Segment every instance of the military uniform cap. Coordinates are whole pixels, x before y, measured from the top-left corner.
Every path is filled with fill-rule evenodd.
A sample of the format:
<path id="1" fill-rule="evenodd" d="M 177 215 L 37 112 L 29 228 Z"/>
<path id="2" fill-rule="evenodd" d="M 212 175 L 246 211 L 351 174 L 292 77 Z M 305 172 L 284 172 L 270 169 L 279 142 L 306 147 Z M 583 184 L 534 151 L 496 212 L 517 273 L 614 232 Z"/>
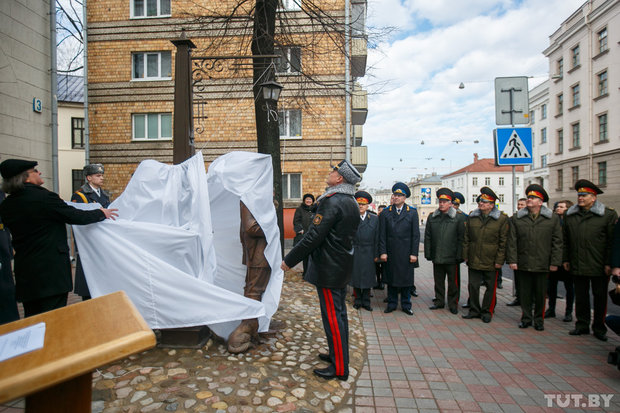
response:
<path id="1" fill-rule="evenodd" d="M 366 205 L 371 203 L 372 201 L 372 197 L 368 192 L 364 191 L 357 191 L 354 196 L 359 205 Z"/>
<path id="2" fill-rule="evenodd" d="M 342 160 L 338 165 L 334 167 L 334 170 L 338 172 L 347 182 L 354 185 L 361 181 L 361 175 L 357 170 L 351 163 L 346 160 Z"/>
<path id="3" fill-rule="evenodd" d="M 102 164 L 87 164 L 83 169 L 84 176 L 87 176 L 95 174 L 104 174 L 104 168 Z"/>
<path id="4" fill-rule="evenodd" d="M 465 199 L 462 193 L 454 191 L 454 196 L 453 203 L 458 204 L 463 204 L 465 203 Z"/>
<path id="5" fill-rule="evenodd" d="M 4 179 L 9 179 L 18 175 L 21 173 L 33 168 L 38 164 L 38 162 L 18 159 L 8 159 L 0 163 L 0 173 Z"/>
<path id="6" fill-rule="evenodd" d="M 311 198 L 313 202 L 315 201 L 315 197 L 310 193 L 306 193 L 308 194 L 304 194 L 302 199 L 305 200 L 307 198 Z"/>
<path id="7" fill-rule="evenodd" d="M 489 202 L 494 203 L 497 199 L 498 198 L 494 191 L 488 187 L 485 186 L 480 189 L 480 195 L 479 197 L 480 201 Z"/>
<path id="8" fill-rule="evenodd" d="M 578 193 L 579 194 L 592 194 L 596 195 L 604 193 L 601 189 L 591 182 L 587 180 L 583 179 L 579 180 L 575 183 L 575 189 Z"/>
<path id="9" fill-rule="evenodd" d="M 535 196 L 539 198 L 544 202 L 548 202 L 549 198 L 547 193 L 544 188 L 540 185 L 536 184 L 531 184 L 526 188 L 525 192 L 526 196 L 530 197 L 531 196 Z"/>
<path id="10" fill-rule="evenodd" d="M 395 194 L 403 195 L 407 198 L 411 196 L 411 192 L 409 188 L 405 183 L 401 182 L 398 182 L 393 185 L 392 189 L 392 193 Z"/>
<path id="11" fill-rule="evenodd" d="M 438 189 L 436 193 L 437 198 L 440 200 L 447 200 L 451 202 L 454 200 L 454 193 L 448 188 L 443 187 L 439 189 Z"/>

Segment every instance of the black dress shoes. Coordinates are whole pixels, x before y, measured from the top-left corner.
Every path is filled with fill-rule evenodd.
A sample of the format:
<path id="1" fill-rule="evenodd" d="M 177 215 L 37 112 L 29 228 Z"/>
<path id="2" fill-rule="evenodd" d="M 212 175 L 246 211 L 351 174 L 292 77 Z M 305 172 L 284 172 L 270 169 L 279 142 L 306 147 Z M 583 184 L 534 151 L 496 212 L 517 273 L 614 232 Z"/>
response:
<path id="1" fill-rule="evenodd" d="M 365 306 L 363 306 L 364 309 L 368 311 L 373 311 L 373 308 L 369 305 Z"/>
<path id="2" fill-rule="evenodd" d="M 596 333 L 596 332 L 592 334 L 598 339 L 598 340 L 606 342 L 608 339 L 608 337 L 603 333 Z"/>
<path id="3" fill-rule="evenodd" d="M 429 307 L 430 310 L 435 310 L 444 308 L 444 306 L 440 306 L 435 304 Z"/>
<path id="4" fill-rule="evenodd" d="M 535 330 L 538 331 L 544 331 L 544 327 L 545 326 L 541 325 L 538 324 L 534 326 Z"/>
<path id="5" fill-rule="evenodd" d="M 566 314 L 562 321 L 565 322 L 569 322 L 573 321 L 573 319 L 571 314 L 567 314 L 567 316 Z"/>
<path id="6" fill-rule="evenodd" d="M 453 314 L 458 314 L 458 309 L 456 308 L 450 308 L 450 312 Z"/>
<path id="7" fill-rule="evenodd" d="M 518 326 L 518 327 L 522 329 L 530 327 L 533 324 L 530 322 L 521 321 Z"/>
<path id="8" fill-rule="evenodd" d="M 579 329 L 569 330 L 569 335 L 587 335 L 589 334 L 589 330 L 585 329 L 581 330 Z"/>
<path id="9" fill-rule="evenodd" d="M 332 362 L 330 356 L 327 354 L 319 353 L 318 358 L 322 361 L 330 363 Z"/>
<path id="10" fill-rule="evenodd" d="M 314 369 L 313 372 L 316 376 L 326 379 L 332 379 L 336 378 L 339 380 L 346 381 L 348 378 L 348 373 L 343 375 L 336 375 L 335 370 L 333 366 L 331 366 L 324 369 Z"/>
<path id="11" fill-rule="evenodd" d="M 555 318 L 556 316 L 555 311 L 550 309 L 549 309 L 545 312 L 544 317 L 547 318 Z"/>
<path id="12" fill-rule="evenodd" d="M 410 309 L 403 309 L 402 311 L 406 314 L 412 316 L 414 314 L 412 310 Z"/>
<path id="13" fill-rule="evenodd" d="M 394 311 L 395 311 L 396 308 L 386 308 L 384 311 L 384 313 L 390 313 Z"/>
<path id="14" fill-rule="evenodd" d="M 414 297 L 418 297 L 418 295 L 416 291 L 414 291 L 410 294 Z"/>
<path id="15" fill-rule="evenodd" d="M 480 318 L 480 315 L 476 315 L 469 313 L 467 314 L 462 315 L 463 320 L 464 319 L 469 319 Z"/>
<path id="16" fill-rule="evenodd" d="M 520 306 L 520 301 L 517 299 L 516 299 L 511 302 L 506 304 L 508 306 Z"/>
<path id="17" fill-rule="evenodd" d="M 490 323 L 492 318 L 491 315 L 487 314 L 483 314 L 481 318 L 484 323 Z"/>
<path id="18" fill-rule="evenodd" d="M 470 307 L 469 303 L 466 303 L 461 306 L 463 308 L 470 308 Z"/>
<path id="19" fill-rule="evenodd" d="M 357 304 L 355 304 L 353 305 L 354 309 L 358 309 L 361 308 L 361 305 Z"/>

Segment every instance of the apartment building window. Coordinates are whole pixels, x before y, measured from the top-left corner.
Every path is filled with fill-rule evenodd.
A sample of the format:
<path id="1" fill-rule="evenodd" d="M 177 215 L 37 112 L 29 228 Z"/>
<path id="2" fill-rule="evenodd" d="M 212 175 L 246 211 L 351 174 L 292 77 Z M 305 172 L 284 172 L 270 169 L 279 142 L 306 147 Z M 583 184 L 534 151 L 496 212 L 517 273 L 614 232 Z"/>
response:
<path id="1" fill-rule="evenodd" d="M 608 79 L 607 70 L 605 70 L 597 75 L 598 77 L 598 96 L 604 96 L 608 94 Z"/>
<path id="2" fill-rule="evenodd" d="M 472 194 L 472 203 L 476 203 L 477 201 L 478 195 L 474 194 L 473 196 Z"/>
<path id="3" fill-rule="evenodd" d="M 580 105 L 580 86 L 581 85 L 577 84 L 573 86 L 572 85 L 571 91 L 572 89 L 572 107 L 576 107 Z"/>
<path id="4" fill-rule="evenodd" d="M 301 133 L 302 129 L 302 119 L 301 110 L 282 110 L 278 112 L 279 120 L 279 131 L 280 139 L 301 139 L 302 135 Z"/>
<path id="5" fill-rule="evenodd" d="M 598 32 L 598 37 L 599 53 L 605 52 L 608 48 L 608 46 L 607 29 L 605 28 Z"/>
<path id="6" fill-rule="evenodd" d="M 557 179 L 558 181 L 557 186 L 557 190 L 561 191 L 562 189 L 563 191 L 563 171 L 564 170 L 560 169 L 558 170 L 557 171 Z"/>
<path id="7" fill-rule="evenodd" d="M 541 143 L 543 143 L 543 144 L 547 142 L 547 130 L 546 128 L 542 128 L 541 131 Z"/>
<path id="8" fill-rule="evenodd" d="M 541 119 L 546 119 L 547 117 L 547 104 L 543 104 L 542 106 L 541 104 Z"/>
<path id="9" fill-rule="evenodd" d="M 491 178 L 489 177 L 485 177 L 484 181 L 487 186 L 491 184 Z"/>
<path id="10" fill-rule="evenodd" d="M 84 136 L 84 118 L 77 118 L 71 117 L 71 129 L 72 145 L 72 149 L 82 149 L 85 147 Z"/>
<path id="11" fill-rule="evenodd" d="M 170 8 L 170 0 L 131 0 L 131 18 L 157 17 L 165 17 L 171 15 Z"/>
<path id="12" fill-rule="evenodd" d="M 535 111 L 533 110 L 529 112 L 530 122 L 532 124 L 536 123 L 535 122 Z"/>
<path id="13" fill-rule="evenodd" d="M 572 148 L 579 148 L 580 146 L 580 126 L 579 122 L 578 122 L 571 125 L 572 129 Z"/>
<path id="14" fill-rule="evenodd" d="M 476 177 L 472 177 L 472 184 L 473 186 L 477 186 L 478 184 L 478 178 Z"/>
<path id="15" fill-rule="evenodd" d="M 559 129 L 557 132 L 557 151 L 559 154 L 563 153 L 564 144 L 563 137 L 563 129 Z"/>
<path id="16" fill-rule="evenodd" d="M 607 182 L 607 162 L 598 162 L 598 185 L 603 186 L 605 186 Z"/>
<path id="17" fill-rule="evenodd" d="M 579 66 L 580 64 L 580 49 L 579 45 L 577 45 L 571 50 L 572 62 L 572 68 L 575 68 Z"/>
<path id="18" fill-rule="evenodd" d="M 362 2 L 353 2 L 351 5 L 351 22 L 352 36 L 357 37 L 364 36 L 366 32 L 366 17 L 367 13 L 366 8 L 366 1 Z"/>
<path id="19" fill-rule="evenodd" d="M 149 113 L 147 114 L 132 114 L 133 128 L 133 140 L 167 140 L 172 139 L 172 113 Z"/>
<path id="20" fill-rule="evenodd" d="M 143 79 L 150 80 L 171 79 L 171 52 L 167 51 L 165 52 L 141 52 L 132 54 L 132 79 L 135 80 Z"/>
<path id="21" fill-rule="evenodd" d="M 561 58 L 557 60 L 557 75 L 559 75 L 561 79 L 563 76 L 563 58 Z"/>
<path id="22" fill-rule="evenodd" d="M 499 177 L 499 186 L 503 186 L 505 184 L 505 180 L 504 177 Z"/>
<path id="23" fill-rule="evenodd" d="M 71 174 L 72 172 L 72 192 L 76 192 L 85 182 L 85 179 L 83 173 L 83 169 L 72 169 Z"/>
<path id="24" fill-rule="evenodd" d="M 287 48 L 275 49 L 275 54 L 281 56 L 276 59 L 276 72 L 280 74 L 289 73 L 299 73 L 301 70 L 301 48 L 297 47 L 285 47 Z"/>
<path id="25" fill-rule="evenodd" d="M 547 155 L 542 155 L 541 158 L 541 168 L 543 168 L 547 167 Z"/>
<path id="26" fill-rule="evenodd" d="M 498 198 L 500 203 L 504 203 L 504 194 L 498 194 Z"/>
<path id="27" fill-rule="evenodd" d="M 606 113 L 604 114 L 598 115 L 598 128 L 599 142 L 607 142 L 608 140 L 608 130 L 607 119 L 607 115 Z"/>
<path id="28" fill-rule="evenodd" d="M 301 199 L 301 173 L 289 173 L 282 175 L 282 198 L 286 200 L 289 199 Z"/>
<path id="29" fill-rule="evenodd" d="M 557 94 L 557 114 L 560 115 L 563 113 L 563 94 L 559 94 L 558 96 Z"/>
<path id="30" fill-rule="evenodd" d="M 279 8 L 282 10 L 291 11 L 296 11 L 301 10 L 301 1 L 303 0 L 280 0 Z"/>
<path id="31" fill-rule="evenodd" d="M 516 184 L 517 186 L 521 184 L 518 182 L 520 182 L 520 178 L 518 177 L 516 177 Z"/>
<path id="32" fill-rule="evenodd" d="M 572 185 L 574 185 L 579 179 L 579 166 L 575 166 L 571 168 L 572 176 Z"/>

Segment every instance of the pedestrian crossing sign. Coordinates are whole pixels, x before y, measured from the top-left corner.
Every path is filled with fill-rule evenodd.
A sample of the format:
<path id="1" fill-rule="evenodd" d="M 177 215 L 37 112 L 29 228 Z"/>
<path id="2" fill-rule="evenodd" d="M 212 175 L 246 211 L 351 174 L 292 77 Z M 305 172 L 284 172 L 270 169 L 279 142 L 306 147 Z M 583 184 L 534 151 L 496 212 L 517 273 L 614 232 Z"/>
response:
<path id="1" fill-rule="evenodd" d="M 503 128 L 494 130 L 494 140 L 496 165 L 500 166 L 513 165 L 530 165 L 533 163 L 532 146 L 532 132 L 531 128 Z"/>

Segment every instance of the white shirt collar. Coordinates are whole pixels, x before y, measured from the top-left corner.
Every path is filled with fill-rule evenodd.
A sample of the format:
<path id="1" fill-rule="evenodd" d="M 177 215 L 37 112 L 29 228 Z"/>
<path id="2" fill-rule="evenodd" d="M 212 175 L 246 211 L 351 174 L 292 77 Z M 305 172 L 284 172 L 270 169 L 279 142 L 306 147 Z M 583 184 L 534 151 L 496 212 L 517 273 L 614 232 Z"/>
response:
<path id="1" fill-rule="evenodd" d="M 98 196 L 100 196 L 100 188 L 95 188 L 91 185 L 89 183 L 89 185 L 94 192 L 97 193 Z"/>
<path id="2" fill-rule="evenodd" d="M 368 213 L 367 211 L 362 215 L 360 215 L 361 220 L 365 220 L 366 217 Z"/>

